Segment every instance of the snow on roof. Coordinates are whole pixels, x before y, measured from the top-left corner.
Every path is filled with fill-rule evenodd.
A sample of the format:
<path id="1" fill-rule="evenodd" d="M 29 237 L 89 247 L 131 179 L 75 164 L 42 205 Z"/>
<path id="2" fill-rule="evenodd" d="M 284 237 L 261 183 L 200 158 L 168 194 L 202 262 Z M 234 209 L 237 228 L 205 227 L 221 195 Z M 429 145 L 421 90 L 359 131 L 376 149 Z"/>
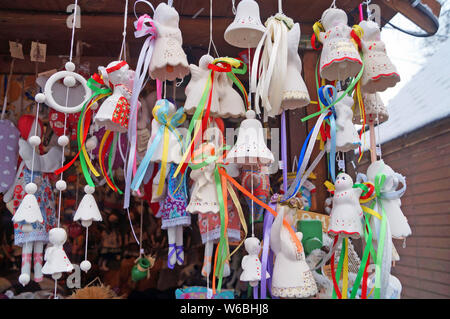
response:
<path id="1" fill-rule="evenodd" d="M 383 144 L 405 134 L 418 129 L 432 122 L 446 117 L 450 115 L 450 102 L 449 98 L 450 88 L 450 39 L 441 44 L 437 52 L 432 56 L 428 60 L 422 69 L 416 73 L 408 83 L 406 83 L 396 96 L 389 101 L 387 108 L 389 115 L 389 119 L 375 128 L 377 144 Z M 369 149 L 369 131 L 367 130 L 365 138 L 366 140 L 365 149 Z M 364 139 L 364 135 L 360 138 Z"/>

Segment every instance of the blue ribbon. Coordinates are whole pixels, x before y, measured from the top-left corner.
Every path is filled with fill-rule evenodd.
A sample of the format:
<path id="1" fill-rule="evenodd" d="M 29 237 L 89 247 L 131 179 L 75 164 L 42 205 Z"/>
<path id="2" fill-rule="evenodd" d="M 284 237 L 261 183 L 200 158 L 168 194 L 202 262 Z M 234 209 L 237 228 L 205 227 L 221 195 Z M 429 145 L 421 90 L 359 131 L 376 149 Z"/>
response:
<path id="1" fill-rule="evenodd" d="M 330 151 L 330 155 L 328 164 L 331 177 L 334 184 L 336 175 L 335 170 L 335 163 L 334 163 L 336 156 L 336 131 L 335 114 L 335 110 L 333 105 L 330 109 L 332 113 L 325 118 L 330 120 L 330 134 L 331 140 Z M 320 101 L 326 106 L 331 105 L 337 98 L 337 88 L 331 85 L 326 85 L 319 88 L 318 93 Z"/>

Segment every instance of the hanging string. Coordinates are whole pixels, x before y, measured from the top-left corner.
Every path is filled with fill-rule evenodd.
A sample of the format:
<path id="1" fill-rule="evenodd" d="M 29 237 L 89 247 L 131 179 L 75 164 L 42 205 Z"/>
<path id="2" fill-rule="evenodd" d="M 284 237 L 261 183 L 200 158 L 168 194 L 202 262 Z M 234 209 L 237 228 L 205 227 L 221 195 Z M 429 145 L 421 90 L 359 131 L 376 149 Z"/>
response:
<path id="1" fill-rule="evenodd" d="M 37 128 L 39 124 L 38 119 L 39 119 L 39 115 L 40 103 L 37 103 L 35 119 L 35 121 L 34 126 L 35 124 L 34 136 L 37 136 Z M 33 146 L 32 160 L 31 169 L 31 182 L 35 181 L 34 180 L 34 167 L 36 148 L 37 146 Z"/>
<path id="2" fill-rule="evenodd" d="M 139 242 L 139 254 L 140 256 L 144 254 L 143 247 L 142 249 L 143 227 L 143 222 L 144 210 L 143 199 L 141 199 L 141 208 L 140 225 Z"/>
<path id="3" fill-rule="evenodd" d="M 87 260 L 87 256 L 88 244 L 88 233 L 89 227 L 86 227 L 86 232 L 85 247 L 85 260 Z"/>
<path id="4" fill-rule="evenodd" d="M 249 92 L 248 96 L 249 104 L 248 102 L 249 108 L 250 111 L 251 109 L 251 98 L 252 94 L 250 90 L 251 74 L 251 51 L 249 47 L 248 50 L 248 74 L 249 78 L 248 91 Z"/>
<path id="5" fill-rule="evenodd" d="M 123 60 L 126 60 L 126 31 L 127 25 L 128 7 L 128 0 L 126 0 L 126 2 L 124 12 L 124 17 L 123 30 L 123 34 L 122 32 L 123 37 L 122 44 L 119 56 L 119 60 L 121 60 L 123 54 Z"/>
<path id="6" fill-rule="evenodd" d="M 378 142 L 377 149 L 378 152 L 379 150 L 379 156 L 381 161 L 382 157 L 381 146 L 380 131 L 379 114 L 380 113 L 377 113 L 376 122 L 377 120 L 377 125 L 376 129 Z M 377 155 L 378 157 L 378 154 Z"/>
<path id="7" fill-rule="evenodd" d="M 210 25 L 209 23 L 210 31 L 210 36 L 208 50 L 208 55 L 210 55 L 211 45 L 212 45 L 215 51 L 217 57 L 220 57 L 220 55 L 219 55 L 216 47 L 213 40 L 212 25 L 212 6 L 213 0 L 210 0 Z"/>
<path id="8" fill-rule="evenodd" d="M 282 0 L 278 0 L 278 13 L 283 13 L 282 6 Z"/>
<path id="9" fill-rule="evenodd" d="M 1 116 L 1 120 L 5 119 L 4 118 L 7 106 L 7 102 L 10 85 L 10 84 L 12 80 L 12 76 L 15 59 L 16 58 L 13 58 L 10 65 L 10 71 L 7 80 L 7 85 L 4 96 L 3 106 Z"/>
<path id="10" fill-rule="evenodd" d="M 75 0 L 74 15 L 72 29 L 72 31 L 71 46 L 69 59 L 71 63 L 72 62 L 73 52 L 74 37 L 75 33 L 76 22 L 77 14 L 78 0 Z"/>
<path id="11" fill-rule="evenodd" d="M 252 218 L 251 222 L 252 232 L 252 237 L 254 237 L 254 202 L 252 198 L 251 203 L 251 214 Z M 252 164 L 251 169 L 251 194 L 253 195 L 254 190 L 253 181 L 253 176 L 252 174 L 254 173 L 253 166 Z"/>

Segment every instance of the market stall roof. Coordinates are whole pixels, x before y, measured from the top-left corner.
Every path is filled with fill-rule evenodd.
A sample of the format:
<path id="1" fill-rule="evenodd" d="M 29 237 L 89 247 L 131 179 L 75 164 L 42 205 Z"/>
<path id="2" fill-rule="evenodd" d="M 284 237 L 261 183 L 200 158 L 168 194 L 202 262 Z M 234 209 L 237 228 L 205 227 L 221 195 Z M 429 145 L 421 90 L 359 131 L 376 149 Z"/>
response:
<path id="1" fill-rule="evenodd" d="M 1 0 L 0 5 L 0 73 L 8 73 L 10 59 L 9 48 L 9 40 L 22 42 L 24 54 L 29 55 L 32 40 L 47 43 L 47 57 L 44 69 L 60 68 L 63 64 L 62 58 L 69 54 L 71 33 L 67 26 L 66 21 L 70 13 L 67 8 L 75 0 L 42 0 L 38 1 L 20 0 Z M 122 41 L 123 19 L 125 0 L 78 0 L 81 11 L 81 28 L 76 31 L 76 40 L 79 45 L 79 53 L 82 57 L 81 62 L 90 60 L 92 72 L 99 65 L 103 65 L 118 57 Z M 190 62 L 197 63 L 200 56 L 206 53 L 209 42 L 209 0 L 176 0 L 172 3 L 180 15 L 180 26 L 183 36 L 183 46 Z M 301 25 L 302 34 L 306 40 L 311 36 L 313 23 L 320 19 L 322 12 L 330 6 L 332 0 L 283 0 L 283 12 Z M 231 0 L 213 1 L 213 39 L 221 56 L 237 56 L 241 50 L 226 43 L 223 35 L 226 28 L 234 19 Z M 128 62 L 134 66 L 144 39 L 134 39 L 133 24 L 135 17 L 133 12 L 134 0 L 129 0 L 127 26 L 127 41 L 131 58 Z M 407 0 L 375 0 L 371 2 L 381 7 L 382 24 L 390 20 Z M 336 0 L 336 5 L 349 13 L 349 24 L 357 23 L 359 0 Z M 278 11 L 278 0 L 258 0 L 262 22 Z M 15 73 L 34 73 L 35 65 L 26 58 L 15 65 Z M 138 14 L 151 13 L 149 7 L 141 3 L 136 6 Z M 161 1 L 151 1 L 155 8 Z M 437 0 L 423 0 L 432 3 Z"/>

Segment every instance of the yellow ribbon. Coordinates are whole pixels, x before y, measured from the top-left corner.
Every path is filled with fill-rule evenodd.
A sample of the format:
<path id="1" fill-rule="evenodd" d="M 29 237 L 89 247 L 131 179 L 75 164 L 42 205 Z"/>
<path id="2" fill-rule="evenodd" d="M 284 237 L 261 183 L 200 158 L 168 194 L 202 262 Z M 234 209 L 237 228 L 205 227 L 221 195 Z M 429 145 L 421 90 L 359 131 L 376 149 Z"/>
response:
<path id="1" fill-rule="evenodd" d="M 241 246 L 244 242 L 247 236 L 248 228 L 247 230 L 247 225 L 246 223 L 244 214 L 238 198 L 234 190 L 229 182 L 227 182 L 227 188 L 231 198 L 238 212 L 239 218 L 240 218 L 240 222 L 244 230 L 245 234 L 243 238 L 238 245 L 233 251 L 227 258 L 227 259 L 231 257 Z"/>
<path id="2" fill-rule="evenodd" d="M 315 22 L 313 26 L 313 30 L 317 41 L 321 42 L 320 37 L 320 32 L 324 32 L 325 31 L 323 25 L 319 22 Z"/>
<path id="3" fill-rule="evenodd" d="M 348 253 L 349 247 L 348 238 L 344 238 L 345 242 L 345 246 L 346 248 L 344 257 L 343 270 L 343 278 L 342 295 L 342 299 L 347 299 L 348 281 Z"/>

